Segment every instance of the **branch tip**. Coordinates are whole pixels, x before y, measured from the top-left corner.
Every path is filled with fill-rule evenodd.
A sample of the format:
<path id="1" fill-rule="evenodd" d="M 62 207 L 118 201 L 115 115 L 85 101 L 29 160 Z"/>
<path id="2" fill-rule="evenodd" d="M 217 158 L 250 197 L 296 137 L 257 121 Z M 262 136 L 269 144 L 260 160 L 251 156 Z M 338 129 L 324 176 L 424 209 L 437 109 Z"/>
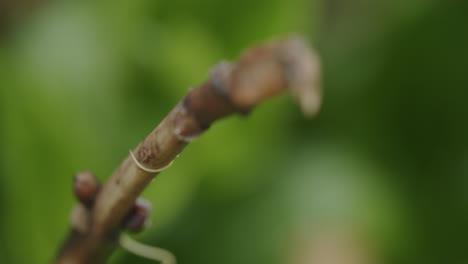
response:
<path id="1" fill-rule="evenodd" d="M 293 36 L 285 41 L 280 58 L 285 69 L 286 78 L 292 95 L 299 104 L 304 114 L 308 117 L 312 117 L 318 114 L 321 106 L 322 100 L 321 75 L 321 64 L 319 55 L 312 49 L 308 47 L 307 43 L 302 38 L 297 36 Z"/>

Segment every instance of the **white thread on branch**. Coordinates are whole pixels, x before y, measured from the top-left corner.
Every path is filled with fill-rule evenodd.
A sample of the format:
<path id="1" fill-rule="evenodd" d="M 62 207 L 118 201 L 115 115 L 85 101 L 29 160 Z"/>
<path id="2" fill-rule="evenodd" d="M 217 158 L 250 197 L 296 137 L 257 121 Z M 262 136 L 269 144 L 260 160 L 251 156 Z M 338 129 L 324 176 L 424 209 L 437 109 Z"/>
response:
<path id="1" fill-rule="evenodd" d="M 148 172 L 149 173 L 158 173 L 163 171 L 167 169 L 172 165 L 173 161 L 172 161 L 167 165 L 161 168 L 152 169 L 144 167 L 136 158 L 131 150 L 129 150 L 131 156 L 133 160 L 138 167 L 144 171 Z"/>
<path id="2" fill-rule="evenodd" d="M 147 258 L 153 260 L 161 262 L 161 264 L 177 264 L 176 259 L 174 255 L 170 251 L 160 248 L 146 245 L 134 240 L 127 235 L 123 233 L 120 237 L 119 242 L 121 247 L 136 255 Z"/>

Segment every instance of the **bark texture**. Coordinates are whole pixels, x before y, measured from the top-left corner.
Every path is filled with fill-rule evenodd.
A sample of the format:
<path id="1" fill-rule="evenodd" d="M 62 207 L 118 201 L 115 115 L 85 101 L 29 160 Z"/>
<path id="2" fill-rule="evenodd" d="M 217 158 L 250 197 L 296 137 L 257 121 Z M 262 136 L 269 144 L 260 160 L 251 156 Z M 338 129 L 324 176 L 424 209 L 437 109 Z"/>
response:
<path id="1" fill-rule="evenodd" d="M 234 113 L 247 114 L 257 105 L 263 101 L 288 89 L 294 98 L 299 102 L 304 113 L 311 117 L 318 112 L 321 102 L 320 75 L 320 62 L 318 56 L 310 50 L 302 39 L 294 36 L 252 48 L 242 55 L 238 62 L 234 63 L 223 62 L 214 67 L 208 80 L 197 88 L 191 89 L 185 97 L 168 115 L 133 151 L 135 157 L 144 168 L 155 169 L 165 167 L 192 141 L 199 137 L 215 121 Z M 56 259 L 56 263 L 66 264 L 79 263 L 103 263 L 118 245 L 118 238 L 122 230 L 122 223 L 134 204 L 138 196 L 157 174 L 149 172 L 138 167 L 130 154 L 115 171 L 109 180 L 101 188 L 90 207 L 80 205 L 75 208 L 72 214 L 72 228 Z"/>

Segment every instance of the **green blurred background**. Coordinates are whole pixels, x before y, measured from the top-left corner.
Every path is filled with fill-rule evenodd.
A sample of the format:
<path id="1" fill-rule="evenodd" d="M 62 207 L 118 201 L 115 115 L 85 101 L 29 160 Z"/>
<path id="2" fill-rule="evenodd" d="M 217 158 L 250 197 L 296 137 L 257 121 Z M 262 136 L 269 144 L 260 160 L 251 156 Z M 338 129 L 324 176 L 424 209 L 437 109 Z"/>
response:
<path id="1" fill-rule="evenodd" d="M 71 191 L 72 177 L 75 171 L 92 170 L 104 181 L 128 153 L 169 111 L 189 89 L 205 80 L 211 66 L 223 59 L 234 60 L 249 45 L 294 32 L 304 35 L 321 54 L 324 66 L 324 106 L 316 120 L 307 120 L 286 94 L 258 107 L 247 119 L 234 116 L 215 124 L 208 132 L 186 149 L 170 169 L 159 176 L 142 195 L 153 202 L 152 227 L 135 237 L 141 241 L 169 249 L 178 257 L 179 263 L 274 264 L 468 263 L 468 136 L 468 1 L 444 0 L 405 0 L 383 1 L 361 0 L 255 0 L 220 1 L 146 0 L 56 0 L 52 1 L 11 0 L 0 3 L 0 124 L 0 263 L 49 263 L 68 230 L 70 210 L 75 202 Z M 111 259 L 110 263 L 154 263 L 120 250 Z"/>

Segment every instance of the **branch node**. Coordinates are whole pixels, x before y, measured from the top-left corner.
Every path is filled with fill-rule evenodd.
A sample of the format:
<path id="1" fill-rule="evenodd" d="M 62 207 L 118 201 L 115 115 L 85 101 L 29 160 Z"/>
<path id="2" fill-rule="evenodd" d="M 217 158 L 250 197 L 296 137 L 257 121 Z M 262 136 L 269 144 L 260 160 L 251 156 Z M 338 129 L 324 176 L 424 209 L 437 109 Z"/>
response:
<path id="1" fill-rule="evenodd" d="M 210 75 L 215 92 L 236 112 L 242 115 L 248 115 L 251 111 L 251 109 L 243 109 L 239 107 L 235 104 L 231 98 L 230 93 L 230 76 L 232 75 L 232 71 L 235 69 L 235 65 L 226 61 L 224 61 L 214 66 L 211 70 Z"/>
<path id="2" fill-rule="evenodd" d="M 178 140 L 186 143 L 190 143 L 196 140 L 207 128 L 202 128 L 194 115 L 192 115 L 187 109 L 186 103 L 185 99 L 184 102 L 179 105 L 180 110 L 175 116 L 173 125 L 174 125 L 173 133 Z"/>

